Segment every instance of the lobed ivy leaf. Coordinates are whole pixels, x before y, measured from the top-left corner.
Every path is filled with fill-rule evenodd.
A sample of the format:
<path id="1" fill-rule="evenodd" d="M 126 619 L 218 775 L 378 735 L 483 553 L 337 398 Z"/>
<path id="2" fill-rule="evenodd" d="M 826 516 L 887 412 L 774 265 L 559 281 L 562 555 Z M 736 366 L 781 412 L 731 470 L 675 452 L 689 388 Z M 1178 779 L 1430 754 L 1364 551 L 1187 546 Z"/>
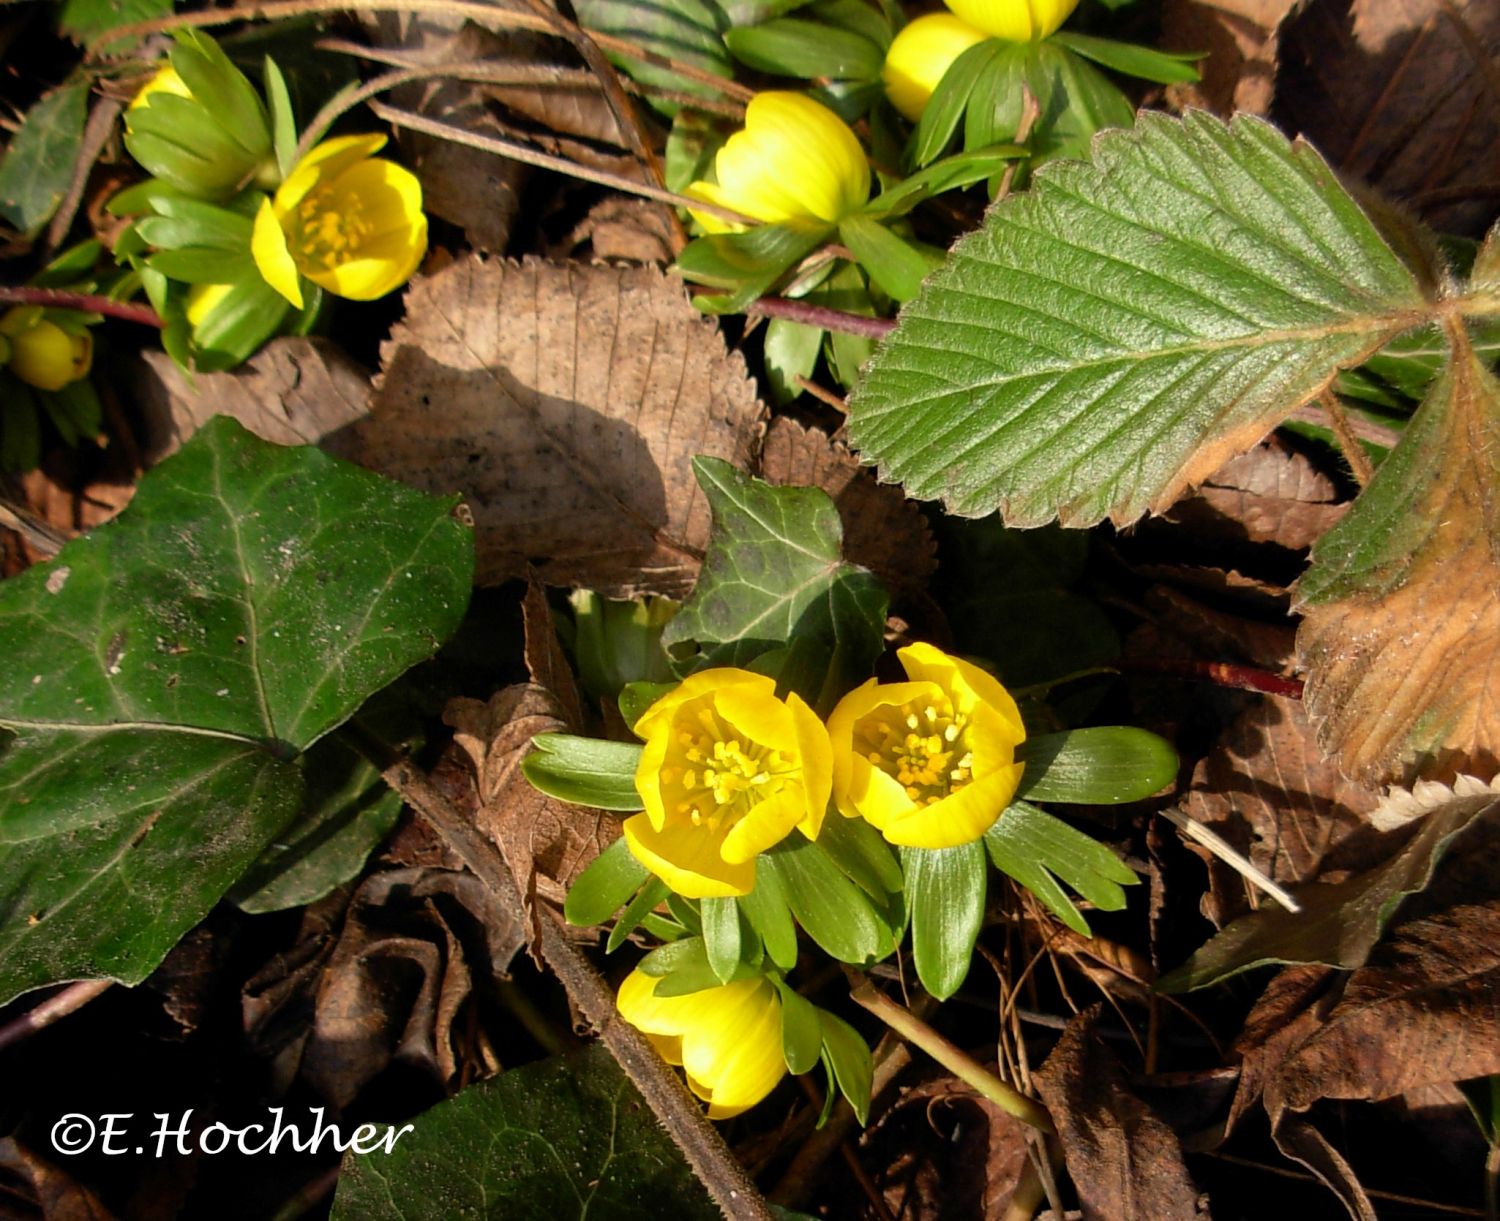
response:
<path id="1" fill-rule="evenodd" d="M 467 605 L 472 567 L 472 542 L 445 501 L 420 494 L 306 448 L 285 449 L 259 440 L 222 416 L 142 479 L 133 502 L 115 521 L 64 547 L 55 560 L 0 585 L 0 1000 L 50 982 L 94 976 L 139 983 L 300 812 L 303 784 L 296 756 L 354 713 L 369 695 L 430 654 L 457 625 Z"/>

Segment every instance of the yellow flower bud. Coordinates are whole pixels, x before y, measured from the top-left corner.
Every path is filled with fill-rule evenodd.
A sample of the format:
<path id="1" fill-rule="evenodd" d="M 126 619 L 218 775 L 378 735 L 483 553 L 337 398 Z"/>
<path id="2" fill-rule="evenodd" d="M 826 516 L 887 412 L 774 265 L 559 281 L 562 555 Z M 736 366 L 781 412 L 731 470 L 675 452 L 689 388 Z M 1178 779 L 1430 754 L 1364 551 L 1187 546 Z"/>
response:
<path id="1" fill-rule="evenodd" d="M 153 95 L 169 95 L 187 98 L 192 98 L 191 91 L 178 73 L 169 63 L 158 70 L 137 93 L 127 108 L 126 121 L 128 125 L 130 112 L 149 106 Z"/>
<path id="2" fill-rule="evenodd" d="M 731 136 L 714 159 L 717 182 L 698 181 L 687 187 L 686 195 L 734 210 L 765 223 L 810 220 L 835 223 L 867 202 L 871 182 L 869 164 L 855 134 L 837 115 L 821 104 L 796 92 L 773 91 L 756 94 L 747 107 L 745 128 Z M 692 213 L 710 234 L 744 229 L 704 213 Z"/>
<path id="3" fill-rule="evenodd" d="M 845 696 L 830 715 L 828 725 L 834 759 L 834 799 L 842 815 L 867 819 L 892 844 L 931 849 L 951 847 L 971 842 L 983 834 L 1012 800 L 1023 770 L 1013 754 L 1026 735 L 1015 701 L 995 677 L 928 644 L 913 644 L 897 652 L 910 681 L 881 685 L 873 679 Z"/>
<path id="4" fill-rule="evenodd" d="M 1059 28 L 1076 7 L 1077 0 L 944 0 L 947 7 L 965 21 L 990 36 L 1013 42 L 1036 41 L 1047 37 Z"/>
<path id="5" fill-rule="evenodd" d="M 748 1109 L 771 1092 L 786 1071 L 781 1032 L 781 1002 L 774 985 L 764 977 L 736 982 L 677 997 L 659 997 L 653 994 L 659 980 L 635 969 L 620 986 L 616 1003 L 623 1018 L 642 1031 L 669 1063 L 684 1067 L 692 1093 L 709 1103 L 709 1118 L 724 1119 Z"/>
<path id="6" fill-rule="evenodd" d="M 251 247 L 255 263 L 269 284 L 298 309 L 304 305 L 299 279 L 304 276 L 334 295 L 356 300 L 374 300 L 402 285 L 414 273 L 426 250 L 428 225 L 422 209 L 421 185 L 413 174 L 390 161 L 371 156 L 386 143 L 383 135 L 340 137 L 320 143 L 300 161 L 271 198 L 264 199 L 254 222 Z"/>
<path id="7" fill-rule="evenodd" d="M 935 13 L 917 18 L 899 32 L 888 49 L 882 71 L 882 78 L 887 96 L 896 109 L 912 123 L 919 121 L 931 96 L 951 65 L 962 53 L 991 36 L 949 13 Z"/>
<path id="8" fill-rule="evenodd" d="M 20 380 L 38 389 L 56 391 L 88 374 L 92 358 L 92 337 L 87 334 L 73 334 L 45 318 L 43 309 L 36 306 L 18 306 L 10 309 L 0 319 L 0 332 L 9 342 L 11 351 L 8 368 Z"/>
<path id="9" fill-rule="evenodd" d="M 633 856 L 679 894 L 689 898 L 726 897 L 750 893 L 754 885 L 756 856 L 798 828 L 810 839 L 817 838 L 830 794 L 832 764 L 827 732 L 812 710 L 796 694 L 777 699 L 773 679 L 743 670 L 722 667 L 696 673 L 650 707 L 633 728 L 646 741 L 634 780 L 645 811 L 626 820 L 622 829 Z"/>

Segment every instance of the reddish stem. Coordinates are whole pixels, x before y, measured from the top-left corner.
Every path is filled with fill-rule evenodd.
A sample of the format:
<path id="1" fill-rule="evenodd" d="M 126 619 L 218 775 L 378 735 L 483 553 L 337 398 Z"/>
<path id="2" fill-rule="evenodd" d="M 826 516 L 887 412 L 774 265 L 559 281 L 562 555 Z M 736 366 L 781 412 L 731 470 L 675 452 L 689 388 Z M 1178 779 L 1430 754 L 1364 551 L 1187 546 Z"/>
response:
<path id="1" fill-rule="evenodd" d="M 1118 669 L 1138 672 L 1155 673 L 1190 678 L 1201 678 L 1220 686 L 1243 689 L 1301 700 L 1305 683 L 1300 678 L 1288 678 L 1263 669 L 1226 662 L 1155 659 L 1130 659 L 1116 663 Z"/>
<path id="2" fill-rule="evenodd" d="M 160 329 L 164 324 L 162 319 L 148 306 L 123 302 L 99 295 L 30 286 L 0 286 L 0 304 L 39 305 L 54 308 L 63 308 L 95 313 Z"/>
<path id="3" fill-rule="evenodd" d="M 765 297 L 752 302 L 746 309 L 747 313 L 782 318 L 834 331 L 878 339 L 887 335 L 896 325 L 894 320 L 876 318 L 848 313 L 799 300 L 779 297 Z"/>

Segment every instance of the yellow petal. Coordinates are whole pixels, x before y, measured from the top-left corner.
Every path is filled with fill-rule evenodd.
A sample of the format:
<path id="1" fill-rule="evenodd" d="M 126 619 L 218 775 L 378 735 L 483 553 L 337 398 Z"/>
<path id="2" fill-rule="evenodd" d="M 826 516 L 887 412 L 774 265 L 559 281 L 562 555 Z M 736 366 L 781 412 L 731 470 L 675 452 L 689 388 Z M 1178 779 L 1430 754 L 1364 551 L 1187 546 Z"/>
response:
<path id="1" fill-rule="evenodd" d="M 299 273 L 288 245 L 286 237 L 271 200 L 263 199 L 254 221 L 251 240 L 251 251 L 254 261 L 262 276 L 270 286 L 298 309 L 304 307 Z"/>
<path id="2" fill-rule="evenodd" d="M 888 49 L 882 70 L 882 78 L 887 96 L 899 112 L 911 122 L 918 122 L 932 94 L 953 62 L 970 47 L 988 39 L 989 35 L 950 13 L 934 13 L 917 18 L 899 32 Z"/>
<path id="3" fill-rule="evenodd" d="M 742 684 L 757 687 L 774 697 L 775 681 L 766 676 L 731 667 L 720 667 L 702 671 L 688 677 L 672 691 L 655 701 L 637 721 L 633 729 L 637 736 L 646 739 L 657 726 L 671 721 L 681 707 L 692 699 Z"/>
<path id="4" fill-rule="evenodd" d="M 897 845 L 930 849 L 953 847 L 974 841 L 990 827 L 1013 798 L 1021 773 L 1021 765 L 1012 765 L 984 778 L 973 781 L 938 802 L 912 810 L 903 816 L 892 819 L 881 829 L 885 840 Z"/>
<path id="5" fill-rule="evenodd" d="M 831 797 L 833 778 L 833 753 L 828 731 L 809 706 L 796 693 L 790 693 L 787 700 L 793 723 L 802 770 L 801 780 L 804 792 L 803 813 L 799 825 L 802 832 L 809 840 L 816 840 Z"/>
<path id="6" fill-rule="evenodd" d="M 721 856 L 722 839 L 703 827 L 687 825 L 669 825 L 659 832 L 653 827 L 648 815 L 638 814 L 626 820 L 622 827 L 631 855 L 678 894 L 688 898 L 729 897 L 751 893 L 755 878 L 755 861 L 731 864 Z"/>
<path id="7" fill-rule="evenodd" d="M 805 217 L 834 223 L 867 201 L 870 185 L 869 166 L 856 136 L 834 112 L 809 98 L 792 92 L 773 91 L 757 94 L 747 108 L 745 129 L 732 135 L 714 159 L 719 202 L 769 224 Z"/>
<path id="8" fill-rule="evenodd" d="M 1024 740 L 1025 732 L 1019 710 L 1013 698 L 997 678 L 971 663 L 945 653 L 928 643 L 916 643 L 898 650 L 898 656 L 909 677 L 915 681 L 928 681 L 936 683 L 951 696 L 957 709 L 968 715 L 979 703 L 989 706 L 1007 721 L 1018 736 L 1016 742 Z"/>
<path id="9" fill-rule="evenodd" d="M 744 684 L 724 687 L 713 694 L 714 709 L 735 731 L 752 741 L 775 750 L 790 752 L 797 750 L 798 740 L 793 720 L 786 704 L 774 695 L 774 681 L 769 690 Z"/>
<path id="10" fill-rule="evenodd" d="M 853 781 L 844 805 L 840 806 L 841 811 L 862 817 L 883 833 L 892 822 L 905 817 L 918 807 L 898 780 L 864 758 L 856 756 L 853 761 Z"/>
<path id="11" fill-rule="evenodd" d="M 994 37 L 1014 42 L 1038 40 L 1048 36 L 1061 26 L 1076 6 L 1078 0 L 945 0 L 947 7 L 971 25 Z"/>
<path id="12" fill-rule="evenodd" d="M 373 133 L 334 138 L 319 143 L 301 159 L 276 191 L 275 204 L 279 213 L 285 215 L 319 182 L 333 179 L 347 169 L 370 157 L 385 145 L 387 138 L 383 135 Z"/>
<path id="13" fill-rule="evenodd" d="M 791 785 L 756 803 L 737 821 L 723 841 L 720 853 L 726 862 L 738 864 L 753 860 L 760 852 L 777 844 L 806 818 L 807 812 L 801 787 Z"/>
<path id="14" fill-rule="evenodd" d="M 726 198 L 717 183 L 706 181 L 695 181 L 682 192 L 688 197 L 738 211 L 733 202 Z M 739 233 L 748 230 L 748 225 L 729 221 L 710 213 L 690 209 L 689 214 L 707 234 Z"/>
<path id="15" fill-rule="evenodd" d="M 154 95 L 171 95 L 186 98 L 192 98 L 190 89 L 177 72 L 169 63 L 156 72 L 137 93 L 127 108 L 127 126 L 129 121 L 129 112 L 149 106 L 151 99 Z"/>
<path id="16" fill-rule="evenodd" d="M 683 1066 L 696 1091 L 710 1102 L 710 1117 L 723 1118 L 738 1114 L 766 1096 L 786 1071 L 781 1044 L 781 1007 L 773 986 L 762 978 L 736 982 L 696 994 L 701 1000 L 694 1025 L 683 1034 Z"/>

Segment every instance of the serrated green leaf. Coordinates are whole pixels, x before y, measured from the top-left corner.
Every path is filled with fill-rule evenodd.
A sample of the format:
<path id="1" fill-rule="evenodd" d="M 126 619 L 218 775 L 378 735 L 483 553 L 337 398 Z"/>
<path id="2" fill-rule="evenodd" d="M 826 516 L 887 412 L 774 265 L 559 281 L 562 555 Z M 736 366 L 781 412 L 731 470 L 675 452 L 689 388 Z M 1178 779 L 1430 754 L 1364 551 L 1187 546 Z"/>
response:
<path id="1" fill-rule="evenodd" d="M 795 17 L 773 19 L 760 25 L 730 29 L 724 33 L 723 41 L 735 58 L 759 71 L 805 79 L 825 78 L 870 81 L 878 79 L 884 62 L 884 49 L 859 33 Z"/>
<path id="2" fill-rule="evenodd" d="M 144 476 L 130 507 L 108 526 L 68 544 L 53 561 L 0 584 L 0 633 L 8 644 L 0 668 L 0 726 L 11 733 L 0 758 L 0 997 L 55 980 L 102 976 L 138 983 L 295 817 L 302 794 L 294 756 L 352 714 L 367 696 L 431 653 L 462 617 L 471 587 L 472 542 L 449 505 L 326 456 L 316 449 L 270 446 L 223 416 L 205 425 L 178 453 Z"/>
<path id="3" fill-rule="evenodd" d="M 1033 737 L 1017 748 L 1017 756 L 1027 764 L 1016 795 L 1034 801 L 1092 804 L 1114 804 L 1143 800 L 1175 781 L 1179 764 L 1175 750 L 1160 736 L 1135 727 L 1113 726 L 1075 730 Z"/>
<path id="4" fill-rule="evenodd" d="M 1229 924 L 1179 967 L 1157 981 L 1157 990 L 1172 993 L 1206 987 L 1252 967 L 1275 963 L 1317 963 L 1349 970 L 1363 965 L 1405 896 L 1426 888 L 1437 865 L 1457 835 L 1494 810 L 1500 800 L 1492 790 L 1463 796 L 1454 795 L 1424 816 L 1415 834 L 1383 865 L 1340 883 L 1315 883 L 1296 888 L 1294 895 L 1302 909 L 1298 913 L 1268 905 Z"/>
<path id="5" fill-rule="evenodd" d="M 1335 376 L 1428 315 L 1417 281 L 1313 150 L 1291 145 L 1267 123 L 1243 115 L 1230 124 L 1196 111 L 1182 121 L 1147 112 L 1133 130 L 1108 133 L 1095 142 L 1092 163 L 1054 162 L 1038 170 L 1032 190 L 1004 199 L 903 310 L 897 328 L 878 350 L 850 404 L 850 432 L 861 454 L 918 498 L 941 498 L 953 512 L 977 516 L 998 507 L 1010 524 L 1128 522 L 1161 507 L 1261 436 Z"/>
<path id="6" fill-rule="evenodd" d="M 698 457 L 693 466 L 714 514 L 711 541 L 693 594 L 665 630 L 663 640 L 686 671 L 707 666 L 746 666 L 762 655 L 789 645 L 799 651 L 795 677 L 787 680 L 821 715 L 827 712 L 842 694 L 870 673 L 882 648 L 887 595 L 872 573 L 842 561 L 842 529 L 834 502 L 819 489 L 774 487 L 742 473 L 723 460 Z M 683 660 L 681 650 L 696 645 L 697 652 Z"/>
<path id="7" fill-rule="evenodd" d="M 905 878 L 905 897 L 911 920 L 913 957 L 921 984 L 935 999 L 945 1000 L 956 992 L 968 974 L 975 944 L 982 924 L 986 893 L 985 851 L 978 839 L 968 844 L 936 850 L 902 848 L 901 855 Z"/>
<path id="8" fill-rule="evenodd" d="M 776 984 L 782 1003 L 782 1039 L 784 1059 L 789 1071 L 795 1074 L 809 1072 L 818 1062 L 822 1049 L 823 1033 L 818 1009 L 783 981 L 777 979 Z"/>
<path id="9" fill-rule="evenodd" d="M 869 898 L 842 873 L 821 849 L 799 835 L 792 835 L 758 858 L 757 877 L 768 871 L 776 873 L 782 892 L 798 923 L 822 949 L 838 960 L 859 966 L 884 957 L 894 949 L 896 936 Z"/>
<path id="10" fill-rule="evenodd" d="M 1091 935 L 1087 922 L 1057 882 L 1059 878 L 1101 910 L 1121 910 L 1127 902 L 1122 886 L 1134 884 L 1139 880 L 1106 846 L 1025 801 L 1014 801 L 984 834 L 984 843 L 995 866 L 1032 892 L 1070 928 L 1084 936 Z"/>
<path id="11" fill-rule="evenodd" d="M 873 1063 L 868 1045 L 850 1024 L 820 1008 L 818 1014 L 823 1036 L 823 1053 L 827 1060 L 831 1074 L 862 1124 L 867 1123 L 873 1077 Z"/>
<path id="12" fill-rule="evenodd" d="M 564 904 L 564 915 L 568 922 L 578 926 L 589 927 L 603 923 L 625 904 L 650 878 L 650 873 L 629 851 L 627 843 L 623 836 L 616 839 L 595 858 L 574 880 L 568 891 Z"/>
<path id="13" fill-rule="evenodd" d="M 0 169 L 0 217 L 23 234 L 34 236 L 53 215 L 71 180 L 82 139 L 89 85 L 81 83 L 65 86 L 48 93 L 29 110 L 19 130 L 12 137 Z"/>
<path id="14" fill-rule="evenodd" d="M 596 1045 L 570 1055 L 514 1069 L 466 1090 L 417 1117 L 389 1151 L 345 1155 L 331 1215 L 340 1221 L 449 1221 L 457 1216 L 506 1221 L 558 1221 L 562 1218 L 605 1217 L 622 1221 L 657 1221 L 666 1216 L 685 1221 L 713 1221 L 721 1214 L 629 1080 L 603 1047 Z"/>
<path id="15" fill-rule="evenodd" d="M 643 750 L 639 744 L 623 743 L 557 733 L 545 733 L 533 737 L 534 751 L 521 761 L 521 771 L 533 787 L 548 795 L 570 803 L 615 811 L 638 811 L 644 808 L 633 779 Z"/>

